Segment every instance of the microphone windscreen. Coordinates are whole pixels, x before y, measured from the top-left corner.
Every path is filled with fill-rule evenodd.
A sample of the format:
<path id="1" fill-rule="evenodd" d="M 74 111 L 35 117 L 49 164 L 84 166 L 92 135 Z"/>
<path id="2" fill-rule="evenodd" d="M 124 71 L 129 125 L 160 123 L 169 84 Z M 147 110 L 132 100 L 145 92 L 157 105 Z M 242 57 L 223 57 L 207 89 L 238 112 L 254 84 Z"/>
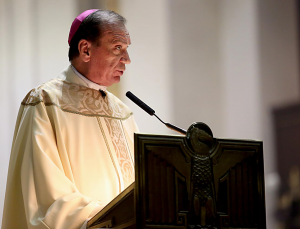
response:
<path id="1" fill-rule="evenodd" d="M 145 111 L 150 115 L 152 115 L 150 116 L 154 115 L 155 111 L 142 101 L 138 98 L 132 93 L 129 90 L 126 94 L 127 97 L 137 105 Z"/>

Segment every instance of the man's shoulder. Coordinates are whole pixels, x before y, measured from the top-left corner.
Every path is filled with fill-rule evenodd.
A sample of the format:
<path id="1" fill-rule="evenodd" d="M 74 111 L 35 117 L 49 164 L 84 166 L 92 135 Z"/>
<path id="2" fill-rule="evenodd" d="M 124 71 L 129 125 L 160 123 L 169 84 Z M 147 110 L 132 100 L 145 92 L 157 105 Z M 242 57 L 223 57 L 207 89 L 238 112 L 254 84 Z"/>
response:
<path id="1" fill-rule="evenodd" d="M 23 100 L 22 103 L 24 105 L 34 105 L 38 103 L 43 102 L 47 104 L 53 103 L 56 98 L 62 96 L 62 92 L 61 92 L 64 86 L 64 84 L 70 85 L 74 84 L 72 82 L 72 73 L 71 66 L 69 66 L 59 74 L 59 75 L 45 83 L 42 84 L 30 90 Z"/>
<path id="2" fill-rule="evenodd" d="M 50 97 L 51 91 L 54 91 L 58 89 L 62 84 L 63 83 L 61 79 L 53 79 L 36 87 L 29 91 L 27 95 L 25 97 L 22 102 L 23 105 L 34 105 L 41 102 L 48 103 L 52 102 Z"/>

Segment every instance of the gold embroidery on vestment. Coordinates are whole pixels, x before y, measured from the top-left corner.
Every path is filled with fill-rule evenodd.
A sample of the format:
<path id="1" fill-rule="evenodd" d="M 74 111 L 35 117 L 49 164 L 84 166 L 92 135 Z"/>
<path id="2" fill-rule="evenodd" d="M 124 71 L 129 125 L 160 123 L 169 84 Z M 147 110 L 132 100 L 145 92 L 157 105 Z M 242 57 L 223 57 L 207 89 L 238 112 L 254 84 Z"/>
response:
<path id="1" fill-rule="evenodd" d="M 115 150 L 121 170 L 123 178 L 127 185 L 131 184 L 134 180 L 134 171 L 133 166 L 131 162 L 129 152 L 126 144 L 126 140 L 123 133 L 120 121 L 118 120 L 111 119 L 107 118 L 105 121 Z"/>
<path id="2" fill-rule="evenodd" d="M 119 174 L 114 160 L 113 157 L 111 150 L 109 146 L 108 141 L 106 137 L 105 133 L 99 118 L 97 116 L 97 120 L 102 133 L 102 135 L 104 138 L 106 145 L 107 148 L 109 152 L 110 156 L 111 159 L 115 170 L 118 178 L 119 186 L 119 194 L 121 191 L 121 187 L 120 176 Z"/>

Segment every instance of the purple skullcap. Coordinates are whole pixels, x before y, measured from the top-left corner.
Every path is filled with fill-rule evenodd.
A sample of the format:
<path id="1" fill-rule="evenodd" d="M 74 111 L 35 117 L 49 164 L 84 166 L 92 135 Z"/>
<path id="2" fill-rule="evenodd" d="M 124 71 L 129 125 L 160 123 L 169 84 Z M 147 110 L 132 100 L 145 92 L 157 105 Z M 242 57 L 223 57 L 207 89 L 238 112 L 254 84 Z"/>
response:
<path id="1" fill-rule="evenodd" d="M 72 24 L 70 29 L 68 41 L 69 44 L 69 46 L 72 39 L 79 27 L 83 20 L 92 13 L 98 10 L 99 9 L 89 9 L 91 10 L 87 10 L 82 13 L 75 18 Z"/>

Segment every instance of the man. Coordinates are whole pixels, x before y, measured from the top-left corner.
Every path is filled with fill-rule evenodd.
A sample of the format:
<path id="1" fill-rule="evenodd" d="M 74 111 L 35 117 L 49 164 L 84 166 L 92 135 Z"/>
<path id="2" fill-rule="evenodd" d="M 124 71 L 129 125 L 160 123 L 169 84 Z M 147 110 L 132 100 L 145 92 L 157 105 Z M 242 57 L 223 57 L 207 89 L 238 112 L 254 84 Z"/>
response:
<path id="1" fill-rule="evenodd" d="M 36 228 L 57 228 L 62 229 L 85 228 L 87 220 L 99 211 L 117 195 L 134 181 L 133 146 L 133 134 L 137 129 L 132 113 L 129 108 L 113 95 L 106 91 L 106 87 L 119 82 L 122 75 L 125 70 L 125 65 L 130 63 L 127 49 L 130 44 L 130 38 L 125 26 L 125 19 L 112 11 L 102 10 L 89 10 L 84 12 L 75 19 L 70 29 L 69 42 L 69 57 L 71 64 L 60 76 L 30 91 L 23 101 L 18 115 L 12 147 L 8 176 L 2 227 L 3 229 Z"/>

